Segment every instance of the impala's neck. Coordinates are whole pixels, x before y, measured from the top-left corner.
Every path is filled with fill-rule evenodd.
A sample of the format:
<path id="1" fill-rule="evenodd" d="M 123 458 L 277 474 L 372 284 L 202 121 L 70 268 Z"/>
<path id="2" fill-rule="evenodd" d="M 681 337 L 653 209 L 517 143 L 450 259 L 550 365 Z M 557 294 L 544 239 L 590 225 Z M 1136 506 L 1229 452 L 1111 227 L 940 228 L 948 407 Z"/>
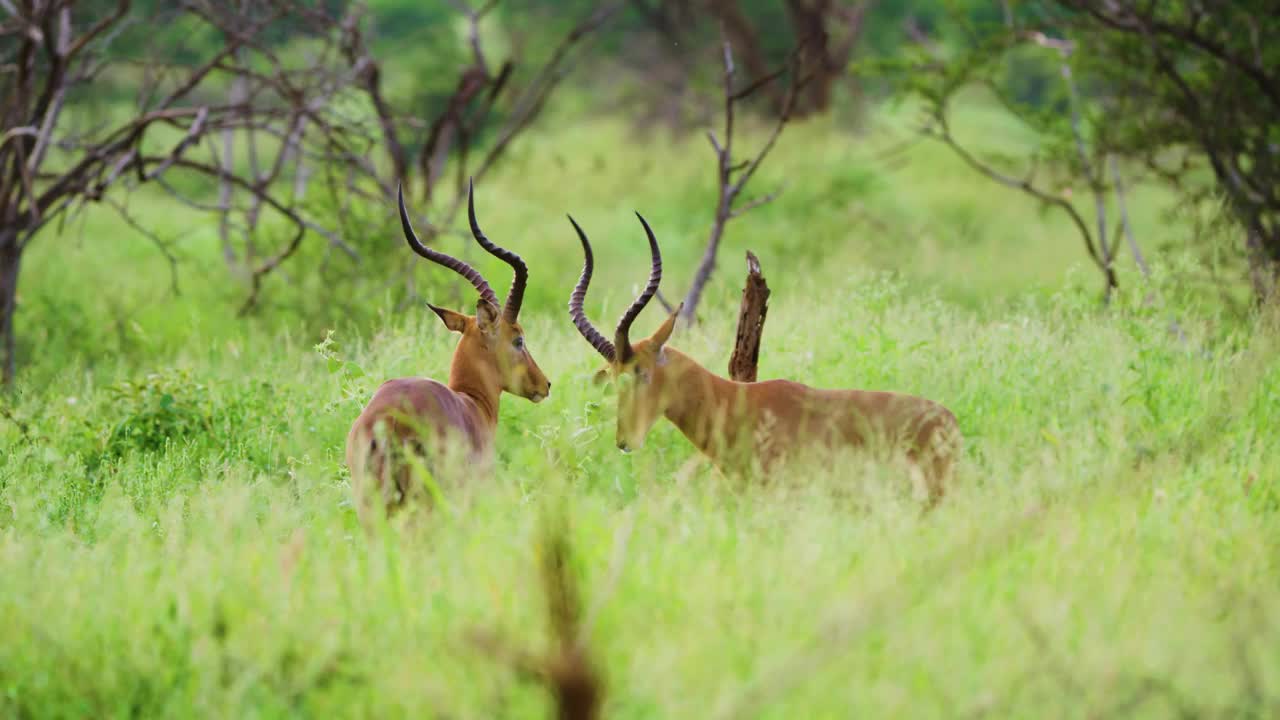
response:
<path id="1" fill-rule="evenodd" d="M 670 421 L 700 450 L 715 457 L 724 445 L 736 442 L 737 423 L 727 422 L 730 417 L 737 415 L 741 397 L 740 384 L 716 375 L 688 356 L 668 346 L 664 351 L 667 357 L 662 390 L 666 395 L 665 417 Z"/>
<path id="2" fill-rule="evenodd" d="M 479 359 L 482 355 L 480 349 L 475 347 L 468 338 L 464 338 L 459 344 L 453 356 L 450 369 L 448 387 L 455 392 L 471 400 L 485 426 L 491 429 L 495 428 L 497 423 L 501 385 L 497 370 L 491 363 Z"/>

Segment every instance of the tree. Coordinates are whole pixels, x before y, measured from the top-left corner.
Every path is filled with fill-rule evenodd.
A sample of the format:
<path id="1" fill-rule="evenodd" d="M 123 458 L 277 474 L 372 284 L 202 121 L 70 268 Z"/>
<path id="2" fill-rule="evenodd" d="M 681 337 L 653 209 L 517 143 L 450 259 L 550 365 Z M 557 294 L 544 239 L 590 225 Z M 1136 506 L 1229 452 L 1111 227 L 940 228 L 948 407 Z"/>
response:
<path id="1" fill-rule="evenodd" d="M 1154 2 L 1131 0 L 1053 0 L 1052 9 L 1059 10 L 1045 26 L 1060 25 L 1076 45 L 1075 62 L 1081 74 L 1091 79 L 1107 120 L 1096 124 L 1097 142 L 1105 151 L 1138 161 L 1193 200 L 1216 196 L 1243 232 L 1242 248 L 1247 258 L 1255 297 L 1261 302 L 1275 299 L 1280 281 L 1280 46 L 1273 40 L 1280 35 L 1280 17 L 1268 3 L 1205 3 L 1186 0 Z"/>
<path id="2" fill-rule="evenodd" d="M 798 66 L 809 80 L 792 107 L 784 111 L 796 117 L 825 113 L 830 109 L 837 81 L 844 78 L 851 58 L 862 38 L 868 13 L 875 3 L 870 0 L 847 2 L 843 0 L 787 0 L 784 4 L 792 35 L 792 46 L 802 48 Z M 756 77 L 765 76 L 778 58 L 776 53 L 771 53 L 767 43 L 769 20 L 765 18 L 752 18 L 741 0 L 708 0 L 707 9 L 721 26 L 750 75 Z M 782 113 L 787 99 L 783 91 L 771 88 L 766 90 L 777 112 Z"/>
<path id="3" fill-rule="evenodd" d="M 290 160 L 298 162 L 309 153 L 327 154 L 352 147 L 345 124 L 331 122 L 325 103 L 345 84 L 341 73 L 329 66 L 311 72 L 284 64 L 261 39 L 263 33 L 288 15 L 296 21 L 296 32 L 322 37 L 337 24 L 321 14 L 305 12 L 287 0 L 238 5 L 193 0 L 179 3 L 150 20 L 155 25 L 175 24 L 192 28 L 219 27 L 227 31 L 226 41 L 196 60 L 159 54 L 137 58 L 113 51 L 113 42 L 128 32 L 146 32 L 147 26 L 128 0 L 120 0 L 109 9 L 72 0 L 0 2 L 4 20 L 0 27 L 0 167 L 0 339 L 4 381 L 12 380 L 16 363 L 14 317 L 22 256 L 40 231 L 90 202 L 106 202 L 130 218 L 119 196 L 120 188 L 154 181 L 179 197 L 185 197 L 171 175 L 201 176 L 234 184 L 254 199 L 238 209 L 247 214 L 267 207 L 296 227 L 295 237 L 281 252 L 263 259 L 254 276 L 267 272 L 292 250 L 312 223 L 299 210 L 295 198 L 271 184 Z M 266 170 L 241 171 L 195 158 L 191 150 L 218 132 L 244 130 L 272 135 L 280 151 Z M 92 107 L 93 88 L 123 68 L 141 75 L 136 102 L 125 112 L 119 106 Z M 219 90 L 233 78 L 244 85 L 245 92 L 231 101 Z M 251 54 L 262 69 L 251 71 L 237 61 Z"/>
<path id="4" fill-rule="evenodd" d="M 1114 232 L 1108 241 L 1104 194 L 1124 192 L 1116 158 L 1175 189 L 1184 206 L 1216 200 L 1242 234 L 1240 248 L 1248 264 L 1255 297 L 1260 303 L 1275 298 L 1280 281 L 1280 46 L 1263 39 L 1280 34 L 1280 18 L 1260 4 L 1130 0 L 1042 0 L 1004 4 L 1008 10 L 1000 22 L 968 26 L 971 32 L 959 47 L 926 47 L 906 73 L 908 90 L 925 101 L 929 123 L 926 132 L 947 144 L 974 170 L 1070 215 L 1091 256 L 1105 276 L 1108 294 L 1118 284 L 1113 265 L 1120 245 Z M 1041 132 L 1046 141 L 1016 171 L 1004 169 L 967 148 L 951 132 L 948 120 L 951 100 L 963 87 L 984 86 L 1010 111 Z M 1095 223 L 1091 223 L 1054 188 L 1070 180 L 1083 181 L 1095 197 Z M 1052 82 L 1052 67 L 1062 74 L 1056 92 L 1020 97 L 1010 76 L 1025 83 L 1030 76 Z M 1143 264 L 1130 235 L 1130 246 Z"/>
<path id="5" fill-rule="evenodd" d="M 224 257 L 251 285 L 242 313 L 256 306 L 264 278 L 296 254 L 305 238 L 318 236 L 356 261 L 361 253 L 345 239 L 346 210 L 305 202 L 313 173 L 326 181 L 329 198 L 386 200 L 412 172 L 410 145 L 400 137 L 405 127 L 422 128 L 419 98 L 392 98 L 383 87 L 380 62 L 365 40 L 367 20 L 362 4 L 311 3 L 304 0 L 185 0 L 142 9 L 120 0 L 105 11 L 101 2 L 69 0 L 0 0 L 0 345 L 5 383 L 12 379 L 16 362 L 14 320 L 22 257 L 40 231 L 91 203 L 108 203 L 142 234 L 148 231 L 128 214 L 127 190 L 151 182 L 187 207 L 220 216 Z M 418 158 L 424 195 L 431 196 L 448 156 L 458 158 L 454 194 L 438 224 L 424 224 L 429 242 L 451 223 L 465 194 L 465 177 L 482 175 L 537 117 L 568 70 L 575 48 L 617 10 L 619 3 L 600 5 L 570 29 L 543 64 L 531 66 L 526 77 L 514 74 L 519 58 L 508 58 L 495 69 L 486 62 L 477 27 L 494 3 L 464 11 L 470 23 L 470 62 L 460 70 L 455 92 L 427 123 L 429 131 Z M 479 132 L 492 123 L 495 136 L 475 169 L 466 160 Z M 271 249 L 262 247 L 264 224 L 278 230 L 282 223 L 289 233 Z M 113 84 L 133 90 L 129 103 L 98 87 Z M 376 146 L 384 147 L 390 169 L 373 159 Z M 206 197 L 208 186 L 219 187 L 216 201 Z M 346 228 L 361 237 L 368 228 Z M 163 242 L 151 237 L 174 263 Z"/>

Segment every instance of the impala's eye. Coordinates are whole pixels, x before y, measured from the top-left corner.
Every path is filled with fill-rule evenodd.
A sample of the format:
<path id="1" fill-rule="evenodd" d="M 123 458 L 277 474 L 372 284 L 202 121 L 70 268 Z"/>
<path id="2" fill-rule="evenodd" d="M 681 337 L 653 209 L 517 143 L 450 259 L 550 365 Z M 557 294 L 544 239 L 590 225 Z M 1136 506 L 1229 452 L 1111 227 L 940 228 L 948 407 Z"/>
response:
<path id="1" fill-rule="evenodd" d="M 516 350 L 521 351 L 525 348 L 525 344 L 523 336 L 517 336 L 513 341 L 513 346 Z"/>

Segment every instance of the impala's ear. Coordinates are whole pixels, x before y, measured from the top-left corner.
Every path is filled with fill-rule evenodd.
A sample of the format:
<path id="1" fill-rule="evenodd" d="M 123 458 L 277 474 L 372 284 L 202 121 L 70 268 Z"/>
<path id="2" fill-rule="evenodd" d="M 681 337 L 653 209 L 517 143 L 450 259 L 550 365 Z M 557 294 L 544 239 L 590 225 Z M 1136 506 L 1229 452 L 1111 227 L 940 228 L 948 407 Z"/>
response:
<path id="1" fill-rule="evenodd" d="M 461 333 L 465 331 L 468 317 L 455 311 L 440 307 L 427 303 L 428 307 L 436 314 L 450 331 Z"/>
<path id="2" fill-rule="evenodd" d="M 650 337 L 650 343 L 656 348 L 660 349 L 667 341 L 674 330 L 674 326 L 684 303 L 680 303 L 653 335 Z"/>
<path id="3" fill-rule="evenodd" d="M 611 368 L 608 364 L 599 370 L 593 375 L 592 382 L 597 385 L 604 383 L 608 380 Z"/>
<path id="4" fill-rule="evenodd" d="M 480 299 L 477 304 L 476 320 L 480 330 L 487 335 L 492 335 L 496 333 L 498 327 L 500 312 L 498 307 L 485 299 Z"/>

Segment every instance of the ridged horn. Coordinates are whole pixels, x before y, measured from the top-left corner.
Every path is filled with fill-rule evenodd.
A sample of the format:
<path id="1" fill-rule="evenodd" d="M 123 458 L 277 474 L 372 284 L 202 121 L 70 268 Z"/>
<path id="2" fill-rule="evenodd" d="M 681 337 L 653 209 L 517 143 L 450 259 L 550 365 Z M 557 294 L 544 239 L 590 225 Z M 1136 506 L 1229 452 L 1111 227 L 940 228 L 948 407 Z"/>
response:
<path id="1" fill-rule="evenodd" d="M 615 348 L 591 322 L 584 313 L 583 305 L 592 275 L 594 266 L 592 249 L 586 234 L 571 216 L 567 216 L 577 233 L 581 243 L 584 255 L 584 263 L 582 272 L 569 300 L 569 310 L 575 326 L 579 332 L 607 361 L 612 362 L 616 356 Z"/>
<path id="2" fill-rule="evenodd" d="M 419 239 L 412 227 L 404 201 L 402 184 L 398 188 L 398 204 L 400 217 L 406 240 L 413 251 L 422 257 L 454 271 L 469 281 L 480 294 L 482 299 L 497 305 L 498 300 L 490 285 L 475 268 L 463 261 L 425 246 Z"/>
<path id="3" fill-rule="evenodd" d="M 619 357 L 625 361 L 631 356 L 632 352 L 629 336 L 630 327 L 636 318 L 642 311 L 657 291 L 662 275 L 662 264 L 660 250 L 654 234 L 648 223 L 637 211 L 637 217 L 643 226 L 649 242 L 651 257 L 651 270 L 648 282 L 644 289 L 623 315 L 616 328 L 614 344 Z"/>
<path id="4" fill-rule="evenodd" d="M 504 319 L 509 323 L 514 323 L 520 311 L 528 277 L 528 267 L 519 255 L 490 241 L 481 230 L 476 219 L 474 200 L 474 184 L 472 179 L 469 183 L 468 206 L 468 214 L 471 231 L 476 242 L 485 250 L 510 265 L 514 272 L 514 277 L 503 307 Z"/>

